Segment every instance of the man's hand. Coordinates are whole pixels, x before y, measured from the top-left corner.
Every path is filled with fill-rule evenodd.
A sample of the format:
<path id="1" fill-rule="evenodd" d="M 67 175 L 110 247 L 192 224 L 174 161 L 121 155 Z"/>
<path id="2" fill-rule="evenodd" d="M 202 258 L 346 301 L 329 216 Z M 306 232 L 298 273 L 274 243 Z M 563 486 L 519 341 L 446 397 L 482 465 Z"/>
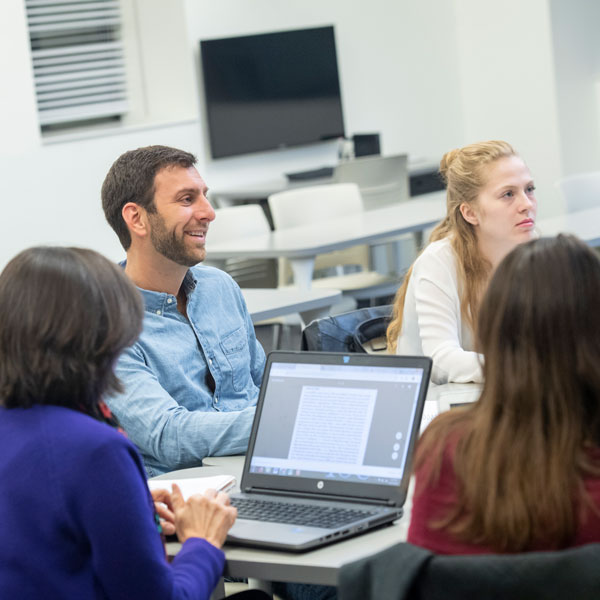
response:
<path id="1" fill-rule="evenodd" d="M 221 548 L 225 540 L 227 533 L 235 521 L 237 514 L 237 509 L 230 506 L 229 496 L 223 492 L 218 493 L 214 490 L 209 490 L 203 495 L 193 495 L 188 500 L 184 501 L 180 488 L 174 483 L 170 499 L 174 518 L 175 528 L 179 539 L 182 543 L 190 537 L 198 537 L 203 538 L 216 547 Z"/>

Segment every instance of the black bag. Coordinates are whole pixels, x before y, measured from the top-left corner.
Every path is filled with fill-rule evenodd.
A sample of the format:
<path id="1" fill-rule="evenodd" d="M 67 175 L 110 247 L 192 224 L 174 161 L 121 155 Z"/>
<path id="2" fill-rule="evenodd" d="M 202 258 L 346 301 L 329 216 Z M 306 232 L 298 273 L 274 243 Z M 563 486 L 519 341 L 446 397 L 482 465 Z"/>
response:
<path id="1" fill-rule="evenodd" d="M 373 338 L 367 337 L 373 333 L 377 333 L 373 337 L 385 336 L 385 331 L 392 312 L 392 305 L 379 306 L 363 308 L 338 315 L 315 320 L 305 327 L 302 333 L 302 350 L 341 352 L 353 352 L 366 353 L 365 342 Z"/>

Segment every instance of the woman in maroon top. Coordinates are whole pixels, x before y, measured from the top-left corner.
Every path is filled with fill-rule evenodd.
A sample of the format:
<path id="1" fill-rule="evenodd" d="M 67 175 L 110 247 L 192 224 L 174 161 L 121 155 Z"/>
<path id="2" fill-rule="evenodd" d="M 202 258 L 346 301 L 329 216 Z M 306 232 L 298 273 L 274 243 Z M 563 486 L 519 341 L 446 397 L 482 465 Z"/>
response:
<path id="1" fill-rule="evenodd" d="M 557 549 L 600 541 L 600 291 L 600 261 L 594 252 L 574 237 L 561 235 L 556 238 L 536 240 L 516 247 L 499 266 L 482 301 L 478 323 L 479 350 L 485 355 L 483 390 L 479 402 L 443 413 L 431 423 L 418 444 L 415 463 L 416 483 L 408 542 L 445 554 L 503 553 Z"/>

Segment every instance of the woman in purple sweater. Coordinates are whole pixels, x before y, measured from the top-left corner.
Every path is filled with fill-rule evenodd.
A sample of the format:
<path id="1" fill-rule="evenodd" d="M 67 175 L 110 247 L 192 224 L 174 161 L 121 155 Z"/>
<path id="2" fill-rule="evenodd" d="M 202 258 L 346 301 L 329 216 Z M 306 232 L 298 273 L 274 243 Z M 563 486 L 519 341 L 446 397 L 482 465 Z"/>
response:
<path id="1" fill-rule="evenodd" d="M 220 548 L 237 514 L 225 494 L 183 500 L 177 488 L 159 498 L 168 504 L 182 549 L 170 565 L 167 561 L 152 497 L 147 487 L 142 462 L 133 444 L 110 423 L 110 414 L 101 401 L 103 395 L 120 389 L 112 367 L 119 353 L 136 339 L 142 324 L 141 298 L 121 270 L 94 251 L 72 248 L 32 248 L 21 253 L 8 264 L 0 277 L 0 512 L 3 522 L 0 549 L 0 598 L 31 600 L 63 598 L 168 600 L 208 598 L 222 572 L 225 558 Z"/>

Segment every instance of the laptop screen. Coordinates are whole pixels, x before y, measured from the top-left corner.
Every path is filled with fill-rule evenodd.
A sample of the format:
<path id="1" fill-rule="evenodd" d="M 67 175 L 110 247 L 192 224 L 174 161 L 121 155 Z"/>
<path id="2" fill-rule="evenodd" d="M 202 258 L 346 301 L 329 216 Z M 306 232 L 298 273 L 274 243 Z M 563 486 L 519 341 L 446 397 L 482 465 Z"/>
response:
<path id="1" fill-rule="evenodd" d="M 404 474 L 412 448 L 422 409 L 422 397 L 429 375 L 427 362 L 401 366 L 401 357 L 383 359 L 348 357 L 327 361 L 323 357 L 332 356 L 304 353 L 301 361 L 279 361 L 271 355 L 270 367 L 265 373 L 258 425 L 255 429 L 248 470 L 252 474 L 281 478 L 303 478 L 333 482 L 363 483 L 398 487 Z"/>

